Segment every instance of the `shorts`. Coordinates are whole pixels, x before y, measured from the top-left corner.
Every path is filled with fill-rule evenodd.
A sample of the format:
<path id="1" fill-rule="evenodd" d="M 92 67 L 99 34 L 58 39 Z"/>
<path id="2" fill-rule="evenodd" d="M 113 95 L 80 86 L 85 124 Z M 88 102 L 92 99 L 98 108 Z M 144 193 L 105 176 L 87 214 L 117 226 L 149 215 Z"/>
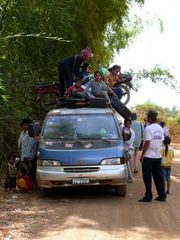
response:
<path id="1" fill-rule="evenodd" d="M 165 168 L 162 168 L 163 173 L 163 177 L 165 181 L 169 181 L 172 179 L 170 178 L 171 172 L 171 168 L 169 167 Z"/>

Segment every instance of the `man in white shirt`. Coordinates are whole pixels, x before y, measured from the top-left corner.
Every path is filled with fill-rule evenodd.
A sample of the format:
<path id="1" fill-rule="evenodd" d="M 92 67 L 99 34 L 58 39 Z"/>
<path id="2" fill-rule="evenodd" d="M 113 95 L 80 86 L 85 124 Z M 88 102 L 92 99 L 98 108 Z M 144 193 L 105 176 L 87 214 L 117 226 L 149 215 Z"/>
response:
<path id="1" fill-rule="evenodd" d="M 139 199 L 140 202 L 151 202 L 153 197 L 152 192 L 152 177 L 153 177 L 156 188 L 158 195 L 159 196 L 154 199 L 160 201 L 164 201 L 166 200 L 166 196 L 164 186 L 163 175 L 161 167 L 161 150 L 162 142 L 164 139 L 164 133 L 162 127 L 157 123 L 156 122 L 157 118 L 157 114 L 154 110 L 150 110 L 147 115 L 147 120 L 149 124 L 145 129 L 145 134 L 144 145 L 141 156 L 140 161 L 142 164 L 142 168 L 143 180 L 146 188 L 145 195 L 142 199 Z"/>

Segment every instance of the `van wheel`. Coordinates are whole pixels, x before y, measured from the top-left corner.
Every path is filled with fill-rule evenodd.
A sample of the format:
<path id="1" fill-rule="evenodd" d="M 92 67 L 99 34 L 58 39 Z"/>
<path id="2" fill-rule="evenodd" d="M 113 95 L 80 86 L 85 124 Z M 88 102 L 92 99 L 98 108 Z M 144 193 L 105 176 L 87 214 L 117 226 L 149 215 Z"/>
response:
<path id="1" fill-rule="evenodd" d="M 126 195 L 127 189 L 127 185 L 122 185 L 120 186 L 116 186 L 115 189 L 115 194 L 116 196 L 125 197 Z"/>

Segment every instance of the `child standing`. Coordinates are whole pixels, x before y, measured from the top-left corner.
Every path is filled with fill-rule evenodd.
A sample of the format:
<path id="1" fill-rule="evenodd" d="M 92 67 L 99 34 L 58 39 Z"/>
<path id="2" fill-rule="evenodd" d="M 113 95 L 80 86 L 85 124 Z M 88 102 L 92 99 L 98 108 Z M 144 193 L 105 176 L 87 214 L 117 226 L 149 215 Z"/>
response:
<path id="1" fill-rule="evenodd" d="M 170 184 L 171 178 L 170 180 L 171 172 L 171 165 L 174 155 L 174 150 L 172 146 L 170 146 L 171 142 L 171 138 L 168 136 L 166 136 L 163 142 L 164 146 L 162 146 L 161 154 L 162 156 L 162 160 L 161 164 L 163 172 L 163 173 L 165 184 L 166 195 L 170 193 Z"/>
<path id="2" fill-rule="evenodd" d="M 125 155 L 126 165 L 127 163 L 128 177 L 127 182 L 130 183 L 132 183 L 134 180 L 132 174 L 132 157 L 134 149 L 133 144 L 135 138 L 135 134 L 131 127 L 131 119 L 125 119 L 124 122 L 124 126 L 122 130 L 123 139 L 124 143 Z"/>
<path id="3" fill-rule="evenodd" d="M 9 189 L 16 188 L 16 176 L 17 174 L 16 161 L 15 162 L 16 158 L 14 155 L 12 155 L 8 157 L 7 171 L 6 176 L 5 182 L 4 184 L 4 188 L 5 190 Z"/>

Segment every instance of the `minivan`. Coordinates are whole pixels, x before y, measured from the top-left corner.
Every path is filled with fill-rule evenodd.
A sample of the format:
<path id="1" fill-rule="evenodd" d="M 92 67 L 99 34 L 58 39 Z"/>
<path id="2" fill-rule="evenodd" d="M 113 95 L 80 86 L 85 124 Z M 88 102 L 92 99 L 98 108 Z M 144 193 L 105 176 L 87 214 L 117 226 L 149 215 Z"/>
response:
<path id="1" fill-rule="evenodd" d="M 98 108 L 88 107 L 74 108 L 74 109 L 65 107 L 60 109 L 51 110 L 45 118 L 41 133 L 41 140 L 39 144 L 37 158 L 37 168 L 36 172 L 37 186 L 42 190 L 46 190 L 54 188 L 84 186 L 95 186 L 99 185 L 114 188 L 116 196 L 125 196 L 127 188 L 127 169 L 124 156 L 124 149 L 120 125 L 119 124 L 115 112 L 110 108 Z"/>

